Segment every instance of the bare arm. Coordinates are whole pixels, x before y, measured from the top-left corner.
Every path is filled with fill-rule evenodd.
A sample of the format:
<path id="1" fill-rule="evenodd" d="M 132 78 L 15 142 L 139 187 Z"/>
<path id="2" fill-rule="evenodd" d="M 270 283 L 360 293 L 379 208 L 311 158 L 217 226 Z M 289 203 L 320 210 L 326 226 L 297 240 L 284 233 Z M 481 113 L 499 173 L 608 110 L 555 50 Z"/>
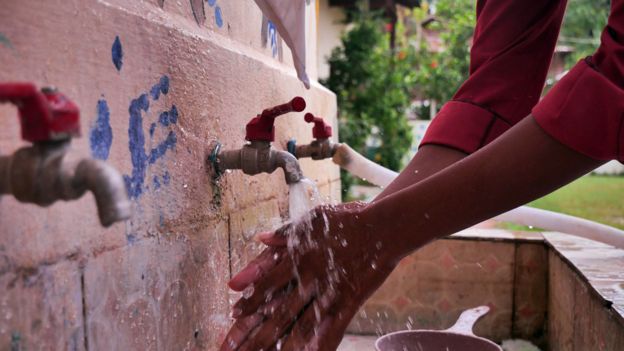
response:
<path id="1" fill-rule="evenodd" d="M 253 283 L 253 294 L 239 301 L 235 307 L 237 320 L 221 350 L 253 350 L 270 347 L 282 338 L 282 350 L 300 350 L 307 346 L 314 350 L 336 349 L 349 322 L 360 306 L 383 282 L 401 258 L 436 238 L 445 236 L 541 196 L 587 173 L 602 163 L 573 151 L 550 137 L 529 117 L 486 147 L 415 184 L 380 197 L 369 205 L 345 207 L 321 207 L 314 210 L 311 225 L 290 225 L 263 236 L 263 241 L 279 254 L 257 259 L 229 283 L 239 291 Z M 406 175 L 403 180 L 412 181 Z M 286 286 L 297 287 L 283 290 Z"/>

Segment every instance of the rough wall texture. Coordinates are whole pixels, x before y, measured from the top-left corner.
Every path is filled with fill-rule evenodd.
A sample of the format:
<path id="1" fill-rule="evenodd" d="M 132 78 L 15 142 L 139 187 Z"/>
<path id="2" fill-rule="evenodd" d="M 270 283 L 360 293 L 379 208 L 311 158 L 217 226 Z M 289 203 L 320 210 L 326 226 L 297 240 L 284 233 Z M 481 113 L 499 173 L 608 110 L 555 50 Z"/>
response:
<path id="1" fill-rule="evenodd" d="M 84 350 L 132 350 L 215 349 L 230 323 L 228 316 L 231 300 L 225 285 L 232 272 L 242 266 L 256 251 L 249 243 L 250 232 L 278 225 L 288 216 L 287 191 L 281 171 L 251 177 L 235 172 L 225 175 L 218 190 L 211 184 L 204 162 L 210 141 L 220 140 L 227 149 L 242 146 L 245 123 L 264 108 L 301 95 L 307 99 L 309 111 L 324 116 L 335 125 L 335 96 L 315 82 L 308 92 L 295 77 L 288 50 L 251 0 L 222 1 L 156 0 L 57 0 L 35 1 L 6 0 L 0 8 L 0 81 L 31 81 L 39 85 L 55 85 L 81 107 L 82 137 L 74 140 L 72 153 L 78 157 L 96 156 L 105 159 L 125 175 L 134 208 L 133 219 L 105 230 L 98 223 L 94 201 L 90 194 L 77 201 L 55 204 L 48 209 L 22 204 L 7 196 L 0 199 L 0 350 Z M 338 199 L 340 192 L 338 169 L 329 162 L 302 161 L 303 172 L 318 183 L 322 194 Z M 300 114 L 291 114 L 278 118 L 275 147 L 282 149 L 289 138 L 296 137 L 300 143 L 311 140 L 311 129 Z M 0 154 L 10 154 L 22 145 L 14 107 L 0 104 L 0 114 L 6 121 L 0 129 Z M 316 68 L 315 53 L 310 52 L 308 66 Z M 310 38 L 314 38 L 316 21 L 309 21 Z M 204 12 L 194 10 L 190 3 L 203 3 Z M 309 9 L 308 19 L 313 18 L 314 8 Z M 313 68 L 309 73 L 314 80 L 316 73 Z"/>

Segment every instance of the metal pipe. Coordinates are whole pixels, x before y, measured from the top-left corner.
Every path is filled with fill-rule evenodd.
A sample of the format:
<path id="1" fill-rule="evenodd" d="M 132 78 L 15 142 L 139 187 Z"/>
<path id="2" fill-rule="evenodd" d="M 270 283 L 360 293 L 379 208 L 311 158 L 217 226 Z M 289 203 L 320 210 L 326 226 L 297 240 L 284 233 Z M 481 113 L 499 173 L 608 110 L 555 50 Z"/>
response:
<path id="1" fill-rule="evenodd" d="M 299 182 L 304 177 L 298 162 L 294 156 L 287 152 L 272 149 L 270 143 L 266 141 L 253 141 L 244 145 L 241 149 L 229 150 L 220 150 L 219 146 L 215 147 L 209 160 L 213 162 L 213 166 L 216 170 L 218 175 L 229 169 L 241 169 L 245 174 L 252 175 L 260 173 L 273 173 L 278 167 L 283 169 L 287 185 Z"/>
<path id="2" fill-rule="evenodd" d="M 275 160 L 276 165 L 284 170 L 285 179 L 287 184 L 293 184 L 301 181 L 304 177 L 297 160 L 293 155 L 285 151 L 272 150 L 271 158 Z"/>
<path id="3" fill-rule="evenodd" d="M 338 149 L 340 144 L 334 143 L 328 139 L 314 139 L 310 144 L 300 145 L 295 146 L 295 156 L 298 158 L 305 158 L 309 157 L 315 160 L 320 160 L 330 158 L 332 158 Z"/>
<path id="4" fill-rule="evenodd" d="M 31 203 L 43 206 L 48 206 L 58 200 L 70 200 L 79 198 L 88 190 L 92 191 L 96 199 L 100 221 L 103 226 L 107 227 L 117 221 L 128 219 L 131 213 L 130 206 L 122 177 L 116 170 L 99 160 L 85 159 L 76 162 L 68 160 L 66 156 L 69 144 L 69 140 L 57 142 L 46 142 L 36 143 L 32 146 L 19 149 L 11 156 L 3 156 L 0 160 L 0 189 L 2 194 L 11 194 L 20 202 Z"/>
<path id="5" fill-rule="evenodd" d="M 97 204 L 99 218 L 102 225 L 107 227 L 118 221 L 122 221 L 130 218 L 131 214 L 131 206 L 127 196 L 125 185 L 122 176 L 112 167 L 102 161 L 94 159 L 84 159 L 76 166 L 73 180 L 69 178 L 76 187 L 85 188 L 93 193 Z"/>

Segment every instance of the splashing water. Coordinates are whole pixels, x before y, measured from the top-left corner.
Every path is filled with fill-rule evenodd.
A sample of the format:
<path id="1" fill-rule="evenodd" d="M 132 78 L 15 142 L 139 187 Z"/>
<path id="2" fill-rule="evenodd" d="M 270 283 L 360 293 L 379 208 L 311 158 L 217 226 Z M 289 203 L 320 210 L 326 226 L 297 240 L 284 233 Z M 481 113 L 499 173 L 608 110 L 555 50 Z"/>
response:
<path id="1" fill-rule="evenodd" d="M 296 221 L 300 219 L 312 209 L 322 203 L 322 200 L 315 183 L 307 178 L 303 178 L 301 181 L 290 185 L 289 193 L 289 213 L 291 221 Z"/>

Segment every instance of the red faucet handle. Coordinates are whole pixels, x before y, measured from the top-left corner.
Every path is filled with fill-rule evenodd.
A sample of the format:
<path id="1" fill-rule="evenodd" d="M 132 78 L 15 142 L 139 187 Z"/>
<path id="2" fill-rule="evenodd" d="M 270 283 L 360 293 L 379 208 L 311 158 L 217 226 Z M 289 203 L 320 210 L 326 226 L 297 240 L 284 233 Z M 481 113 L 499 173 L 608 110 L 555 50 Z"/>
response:
<path id="1" fill-rule="evenodd" d="M 332 128 L 329 124 L 328 126 L 323 119 L 319 117 L 315 117 L 312 113 L 307 113 L 304 117 L 305 121 L 309 123 L 314 123 L 313 132 L 313 137 L 316 139 L 326 139 L 332 136 Z"/>
<path id="2" fill-rule="evenodd" d="M 46 88 L 40 91 L 31 83 L 0 83 L 0 102 L 10 102 L 18 106 L 22 136 L 24 140 L 32 142 L 61 140 L 80 135 L 79 110 L 74 103 L 54 89 Z"/>
<path id="3" fill-rule="evenodd" d="M 246 126 L 246 135 L 245 139 L 249 141 L 274 141 L 274 119 L 280 115 L 290 112 L 300 112 L 304 110 L 306 106 L 305 100 L 301 97 L 295 97 L 290 102 L 263 110 L 262 113 L 253 118 Z"/>

